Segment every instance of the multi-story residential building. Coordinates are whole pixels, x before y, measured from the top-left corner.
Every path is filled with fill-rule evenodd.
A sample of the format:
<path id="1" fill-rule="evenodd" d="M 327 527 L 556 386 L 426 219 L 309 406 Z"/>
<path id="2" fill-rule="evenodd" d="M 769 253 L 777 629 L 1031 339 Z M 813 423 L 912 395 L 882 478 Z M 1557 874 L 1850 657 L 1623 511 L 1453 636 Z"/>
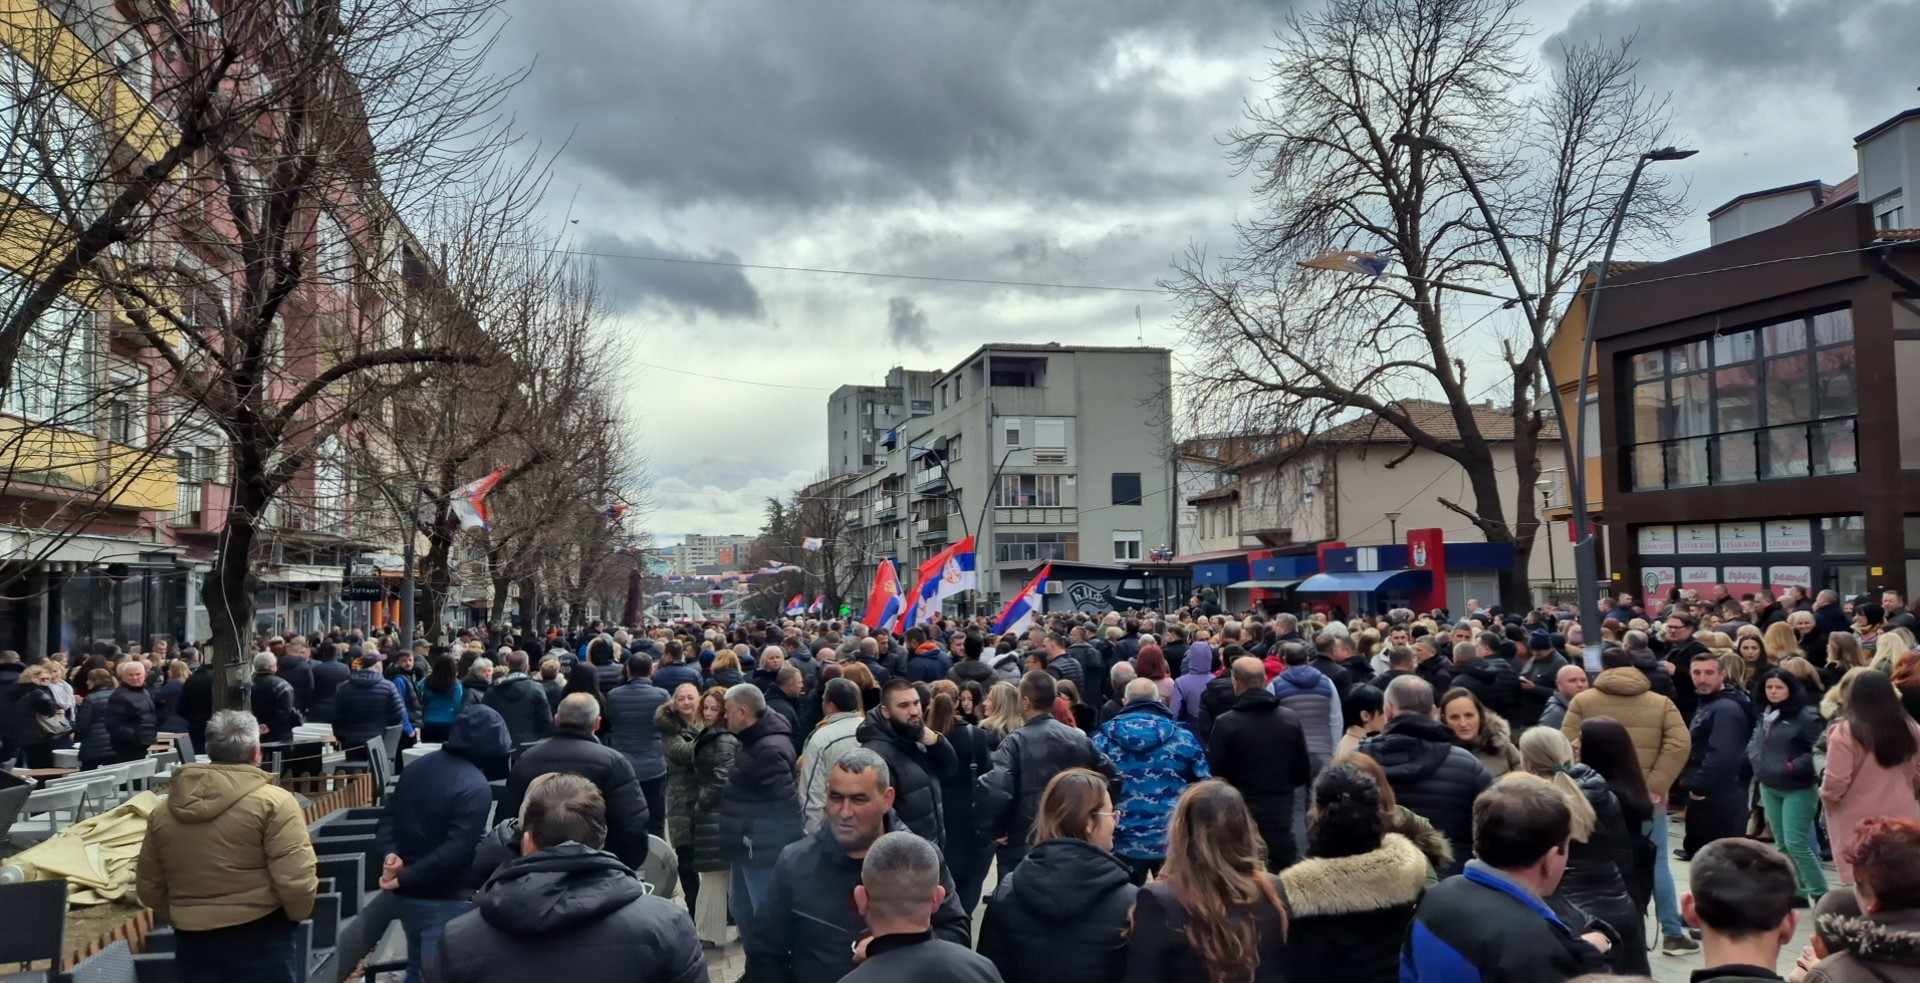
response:
<path id="1" fill-rule="evenodd" d="M 688 534 L 673 554 L 674 572 L 683 576 L 720 573 L 736 569 L 743 562 L 755 538 L 749 535 L 714 535 Z"/>
<path id="2" fill-rule="evenodd" d="M 912 370 L 897 366 L 888 371 L 885 383 L 879 386 L 843 385 L 834 390 L 827 401 L 829 457 L 829 474 L 836 475 L 860 471 L 873 467 L 884 454 L 881 444 L 888 433 L 913 417 L 933 413 L 933 387 L 941 373 L 936 370 Z"/>
<path id="3" fill-rule="evenodd" d="M 1595 329 L 1606 523 L 1612 574 L 1623 587 L 1661 596 L 1676 587 L 1741 594 L 1796 586 L 1855 594 L 1920 586 L 1920 423 L 1909 396 L 1920 389 L 1920 228 L 1908 201 L 1920 187 L 1920 108 L 1877 123 L 1854 138 L 1859 173 L 1832 186 L 1815 180 L 1739 196 L 1709 213 L 1712 245 L 1697 252 L 1611 276 Z"/>
<path id="4" fill-rule="evenodd" d="M 1047 559 L 1123 568 L 1171 544 L 1179 502 L 1171 435 L 1170 354 L 1161 348 L 988 344 L 934 379 L 930 414 L 914 418 L 883 440 L 874 464 L 844 485 L 845 518 L 859 563 L 853 594 L 863 596 L 881 559 L 898 562 L 903 580 L 911 582 L 918 564 L 967 535 L 975 536 L 982 608 L 1014 594 Z"/>

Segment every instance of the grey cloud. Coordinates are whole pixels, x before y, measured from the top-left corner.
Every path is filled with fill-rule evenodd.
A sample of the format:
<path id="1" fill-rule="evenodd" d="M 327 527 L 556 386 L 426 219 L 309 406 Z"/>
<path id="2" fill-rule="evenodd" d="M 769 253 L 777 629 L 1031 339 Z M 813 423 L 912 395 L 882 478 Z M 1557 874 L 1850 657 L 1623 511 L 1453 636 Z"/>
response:
<path id="1" fill-rule="evenodd" d="M 750 0 L 722 5 L 636 3 L 631 0 L 517 0 L 512 44 L 545 57 L 526 84 L 524 118 L 537 129 L 583 119 L 596 121 L 573 136 L 567 155 L 627 188 L 655 195 L 670 205 L 743 200 L 804 210 L 844 203 L 922 197 L 945 201 L 971 189 L 1054 199 L 1109 201 L 1189 196 L 1216 188 L 1224 172 L 1213 137 L 1239 106 L 1245 74 L 1210 85 L 1137 56 L 1145 49 L 1203 58 L 1223 56 L 1255 65 L 1285 3 L 1238 0 L 966 4 L 918 0 L 820 3 Z"/>
<path id="2" fill-rule="evenodd" d="M 599 279 L 614 310 L 630 311 L 658 305 L 688 314 L 705 314 L 757 320 L 765 317 L 766 311 L 760 295 L 741 269 L 688 262 L 652 262 L 614 257 L 648 256 L 674 260 L 737 262 L 739 257 L 726 249 L 704 254 L 675 249 L 645 237 L 622 237 L 594 233 L 578 247 L 584 252 L 602 255 L 595 260 Z"/>
<path id="3" fill-rule="evenodd" d="M 894 296 L 888 302 L 887 337 L 890 344 L 897 348 L 911 348 L 925 353 L 932 352 L 933 342 L 926 313 L 912 299 L 902 296 Z"/>

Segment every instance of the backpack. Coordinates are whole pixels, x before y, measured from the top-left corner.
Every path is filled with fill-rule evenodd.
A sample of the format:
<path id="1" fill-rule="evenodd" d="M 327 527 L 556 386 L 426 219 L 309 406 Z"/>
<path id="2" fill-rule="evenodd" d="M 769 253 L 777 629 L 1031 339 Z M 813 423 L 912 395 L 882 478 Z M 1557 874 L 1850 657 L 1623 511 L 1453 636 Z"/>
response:
<path id="1" fill-rule="evenodd" d="M 435 725 L 452 725 L 465 703 L 464 685 L 457 680 L 452 688 L 444 692 L 435 691 L 429 687 L 423 687 L 424 695 L 423 723 Z"/>

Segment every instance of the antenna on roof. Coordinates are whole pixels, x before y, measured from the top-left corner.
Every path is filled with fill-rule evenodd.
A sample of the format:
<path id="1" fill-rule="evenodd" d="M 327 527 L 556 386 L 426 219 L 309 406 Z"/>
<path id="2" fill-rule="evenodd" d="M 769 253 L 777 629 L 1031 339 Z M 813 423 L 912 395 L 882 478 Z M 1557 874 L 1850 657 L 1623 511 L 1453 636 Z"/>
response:
<path id="1" fill-rule="evenodd" d="M 1137 303 L 1134 307 L 1134 313 L 1136 318 L 1137 342 L 1140 346 L 1144 347 L 1144 334 L 1141 313 L 1141 306 Z"/>

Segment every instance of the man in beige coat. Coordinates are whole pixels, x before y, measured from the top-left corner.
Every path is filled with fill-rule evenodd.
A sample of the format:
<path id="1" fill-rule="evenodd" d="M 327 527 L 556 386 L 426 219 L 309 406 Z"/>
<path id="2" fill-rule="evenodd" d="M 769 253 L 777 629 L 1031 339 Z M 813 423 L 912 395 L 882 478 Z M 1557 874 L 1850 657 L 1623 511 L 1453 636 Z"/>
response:
<path id="1" fill-rule="evenodd" d="M 259 723 L 250 713 L 222 710 L 207 725 L 207 752 L 212 763 L 183 765 L 173 775 L 165 802 L 151 814 L 138 865 L 137 888 L 140 900 L 176 928 L 176 970 L 183 983 L 228 983 L 239 979 L 294 983 L 295 926 L 312 915 L 318 886 L 316 859 L 301 809 L 291 793 L 275 785 L 260 767 Z"/>
<path id="2" fill-rule="evenodd" d="M 1663 937 L 1662 952 L 1681 956 L 1698 950 L 1682 923 L 1667 853 L 1668 833 L 1667 796 L 1687 761 L 1692 745 L 1687 725 L 1671 698 L 1653 692 L 1649 678 L 1633 665 L 1628 649 L 1613 647 L 1602 652 L 1602 672 L 1594 679 L 1592 688 L 1576 695 L 1570 703 L 1561 728 L 1570 741 L 1578 741 L 1583 720 L 1603 716 L 1617 721 L 1629 732 L 1654 805 L 1652 838 L 1654 843 L 1655 906 Z"/>

